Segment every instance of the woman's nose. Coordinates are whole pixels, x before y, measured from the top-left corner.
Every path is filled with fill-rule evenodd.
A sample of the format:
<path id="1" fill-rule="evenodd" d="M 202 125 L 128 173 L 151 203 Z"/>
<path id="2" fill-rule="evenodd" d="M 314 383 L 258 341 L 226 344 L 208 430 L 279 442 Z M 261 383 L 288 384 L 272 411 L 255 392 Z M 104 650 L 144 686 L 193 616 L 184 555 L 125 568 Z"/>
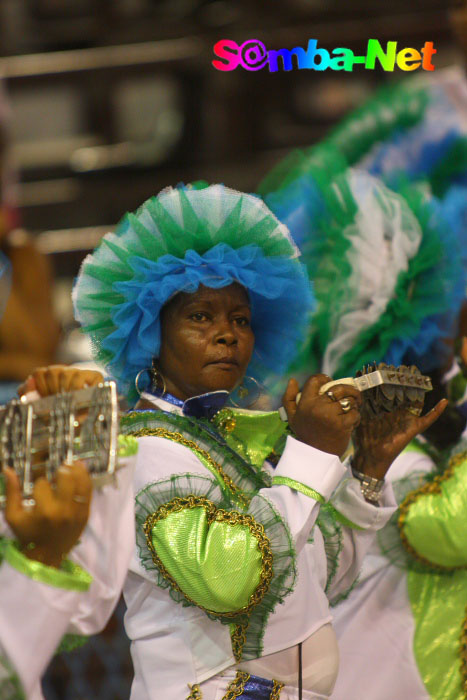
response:
<path id="1" fill-rule="evenodd" d="M 229 323 L 225 323 L 217 329 L 215 337 L 215 342 L 219 344 L 233 345 L 238 343 L 237 337 L 234 331 Z"/>

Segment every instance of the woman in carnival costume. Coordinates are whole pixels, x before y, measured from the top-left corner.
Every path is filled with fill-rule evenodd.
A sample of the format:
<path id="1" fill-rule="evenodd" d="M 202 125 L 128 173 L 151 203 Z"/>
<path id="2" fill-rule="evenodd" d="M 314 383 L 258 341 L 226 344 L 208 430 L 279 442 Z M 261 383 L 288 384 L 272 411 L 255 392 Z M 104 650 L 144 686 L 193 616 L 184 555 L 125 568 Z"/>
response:
<path id="1" fill-rule="evenodd" d="M 465 274 L 460 261 L 459 241 L 443 216 L 438 200 L 417 184 L 399 184 L 396 192 L 365 171 L 345 168 L 345 158 L 330 160 L 328 169 L 317 168 L 318 157 L 326 163 L 319 145 L 311 158 L 293 156 L 297 168 L 286 173 L 279 187 L 263 196 L 278 217 L 289 224 L 295 239 L 299 239 L 317 290 L 318 306 L 304 359 L 312 359 L 317 367 L 344 377 L 371 361 L 414 364 L 426 371 L 449 367 L 452 350 L 444 341 L 456 335 L 460 308 L 465 296 Z M 467 580 L 466 571 L 467 454 L 460 445 L 450 462 L 425 442 L 412 443 L 394 462 L 388 474 L 400 508 L 380 532 L 365 559 L 356 587 L 333 611 L 341 658 L 341 671 L 332 697 L 341 700 L 409 698 L 415 700 L 460 700 L 467 695 L 467 670 L 465 665 Z M 440 418 L 456 423 L 454 433 L 460 436 L 459 417 L 452 408 Z"/>
<path id="2" fill-rule="evenodd" d="M 258 198 L 217 185 L 201 188 L 168 188 L 126 217 L 83 264 L 73 295 L 77 317 L 93 341 L 97 360 L 104 362 L 130 397 L 136 388 L 142 393 L 138 405 L 122 421 L 125 432 L 139 438 L 139 454 L 135 480 L 137 547 L 124 592 L 127 605 L 126 630 L 131 640 L 135 675 L 131 698 L 137 700 L 162 697 L 171 700 L 229 698 L 328 698 L 337 675 L 338 656 L 327 598 L 342 595 L 352 583 L 362 557 L 375 531 L 384 525 L 393 512 L 392 497 L 382 481 L 386 469 L 411 436 L 436 419 L 444 405 L 423 418 L 411 416 L 404 428 L 392 423 L 391 440 L 374 443 L 370 459 L 363 449 L 355 457 L 361 471 L 374 476 L 376 489 L 370 494 L 339 460 L 359 419 L 360 394 L 349 386 L 334 387 L 331 393 L 318 393 L 329 377 L 319 374 L 307 380 L 297 405 L 298 383 L 291 381 L 284 396 L 288 426 L 274 413 L 254 412 L 225 406 L 231 392 L 243 393 L 241 383 L 246 373 L 259 382 L 270 373 L 281 374 L 295 354 L 309 322 L 312 299 L 308 278 L 288 232 Z M 142 391 L 146 367 L 151 381 Z"/>

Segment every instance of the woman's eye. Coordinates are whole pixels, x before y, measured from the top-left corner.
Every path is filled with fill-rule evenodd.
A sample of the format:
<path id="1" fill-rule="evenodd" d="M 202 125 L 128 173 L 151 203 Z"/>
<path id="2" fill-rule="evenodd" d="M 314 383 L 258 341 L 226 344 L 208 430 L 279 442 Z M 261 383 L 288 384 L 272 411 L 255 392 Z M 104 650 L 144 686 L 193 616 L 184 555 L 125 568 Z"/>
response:
<path id="1" fill-rule="evenodd" d="M 243 316 L 241 317 L 237 317 L 235 320 L 236 324 L 242 326 L 249 326 L 250 324 L 250 319 L 247 317 Z"/>
<path id="2" fill-rule="evenodd" d="M 190 316 L 191 319 L 197 321 L 202 321 L 207 320 L 207 315 L 201 312 L 196 312 Z"/>

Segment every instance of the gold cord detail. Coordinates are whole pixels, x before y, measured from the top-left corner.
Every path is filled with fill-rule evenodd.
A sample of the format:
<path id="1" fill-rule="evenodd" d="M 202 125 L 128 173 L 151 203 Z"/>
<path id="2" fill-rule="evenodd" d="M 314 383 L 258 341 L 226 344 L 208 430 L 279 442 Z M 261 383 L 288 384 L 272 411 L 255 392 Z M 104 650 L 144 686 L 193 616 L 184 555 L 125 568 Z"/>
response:
<path id="1" fill-rule="evenodd" d="M 234 700 L 243 694 L 247 682 L 250 678 L 250 674 L 246 672 L 242 671 L 237 671 L 236 677 L 229 685 L 225 694 L 221 700 Z"/>
<path id="2" fill-rule="evenodd" d="M 202 693 L 198 684 L 193 684 L 195 685 L 189 686 L 191 691 L 189 695 L 190 696 L 187 696 L 186 700 L 202 700 Z"/>
<path id="3" fill-rule="evenodd" d="M 270 700 L 278 700 L 280 696 L 283 686 L 284 688 L 284 683 L 278 682 L 280 681 L 273 680 L 273 688 L 270 695 Z"/>
<path id="4" fill-rule="evenodd" d="M 235 624 L 231 633 L 231 645 L 234 656 L 237 663 L 241 660 L 243 649 L 246 639 L 246 632 L 250 621 L 246 621 L 248 622 Z"/>

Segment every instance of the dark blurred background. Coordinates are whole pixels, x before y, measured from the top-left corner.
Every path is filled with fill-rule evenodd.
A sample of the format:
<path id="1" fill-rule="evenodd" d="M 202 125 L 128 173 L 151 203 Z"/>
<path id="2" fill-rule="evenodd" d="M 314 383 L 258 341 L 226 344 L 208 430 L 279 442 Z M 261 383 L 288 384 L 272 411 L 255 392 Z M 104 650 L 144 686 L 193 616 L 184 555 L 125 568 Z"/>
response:
<path id="1" fill-rule="evenodd" d="M 0 0 L 0 68 L 11 105 L 10 131 L 12 155 L 20 176 L 15 196 L 23 227 L 30 233 L 38 250 L 51 264 L 54 273 L 52 312 L 60 323 L 61 335 L 53 358 L 64 361 L 85 360 L 90 351 L 74 325 L 70 300 L 71 284 L 82 258 L 127 210 L 132 210 L 163 187 L 196 179 L 220 182 L 241 190 L 254 191 L 258 182 L 279 159 L 295 147 L 310 146 L 384 82 L 408 78 L 409 73 L 365 70 L 357 66 L 352 73 L 301 71 L 218 72 L 211 66 L 213 44 L 225 37 L 241 42 L 257 37 L 270 49 L 305 47 L 310 37 L 329 50 L 341 45 L 365 54 L 367 39 L 397 40 L 400 48 L 421 48 L 426 40 L 436 42 L 435 68 L 463 63 L 463 53 L 454 36 L 449 16 L 456 3 L 443 0 L 282 0 L 68 0 Z M 47 698 L 93 698 L 118 700 L 127 697 L 131 672 L 126 641 L 121 634 L 121 609 L 104 636 L 74 657 L 67 654 L 55 662 L 46 682 Z"/>

